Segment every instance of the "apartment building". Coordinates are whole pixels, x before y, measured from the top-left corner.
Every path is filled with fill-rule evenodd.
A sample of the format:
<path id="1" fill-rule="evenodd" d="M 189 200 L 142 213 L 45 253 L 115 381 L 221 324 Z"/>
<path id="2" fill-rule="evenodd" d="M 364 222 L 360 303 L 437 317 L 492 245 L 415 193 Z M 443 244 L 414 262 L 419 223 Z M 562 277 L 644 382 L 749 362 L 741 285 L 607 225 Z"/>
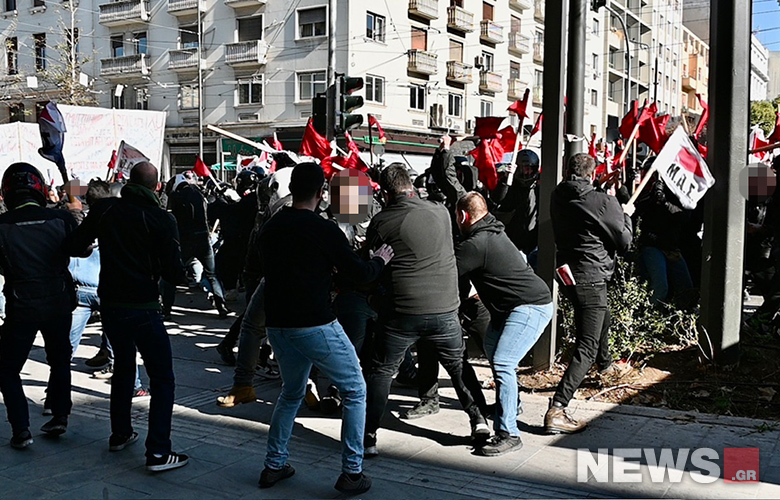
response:
<path id="1" fill-rule="evenodd" d="M 750 101 L 766 100 L 768 96 L 767 94 L 769 82 L 769 51 L 760 41 L 755 34 L 751 34 L 750 67 L 751 65 L 750 82 Z"/>
<path id="2" fill-rule="evenodd" d="M 768 72 L 768 76 L 767 99 L 774 99 L 780 96 L 780 51 L 769 51 Z"/>
<path id="3" fill-rule="evenodd" d="M 681 68 L 680 78 L 681 82 L 680 109 L 690 115 L 693 114 L 700 115 L 703 110 L 696 95 L 698 92 L 707 103 L 709 100 L 708 86 L 709 82 L 709 46 L 705 43 L 693 32 L 687 28 L 683 26 L 683 38 Z"/>

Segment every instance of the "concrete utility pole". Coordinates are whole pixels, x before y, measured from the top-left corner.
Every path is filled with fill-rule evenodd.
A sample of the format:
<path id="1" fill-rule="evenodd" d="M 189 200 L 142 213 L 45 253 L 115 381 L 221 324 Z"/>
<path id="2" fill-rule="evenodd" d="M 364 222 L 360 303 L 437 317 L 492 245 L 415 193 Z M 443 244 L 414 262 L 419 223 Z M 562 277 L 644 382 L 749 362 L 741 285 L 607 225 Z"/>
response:
<path id="1" fill-rule="evenodd" d="M 203 88 L 203 47 L 203 17 L 202 2 L 198 1 L 197 24 L 197 32 L 198 42 L 197 46 L 198 70 L 198 102 L 199 146 L 199 158 L 205 162 L 204 155 L 204 138 L 203 134 L 204 120 L 203 112 L 204 108 L 204 104 L 203 99 L 204 95 Z M 220 165 L 223 176 L 224 176 L 224 165 Z"/>
<path id="2" fill-rule="evenodd" d="M 703 257 L 701 294 L 701 319 L 700 344 L 708 356 L 714 350 L 714 359 L 721 364 L 730 364 L 738 361 L 742 309 L 744 232 L 745 228 L 745 200 L 739 192 L 739 173 L 746 166 L 749 98 L 751 4 L 744 0 L 712 0 L 710 6 L 710 105 L 713 112 L 710 116 L 708 128 L 708 163 L 716 182 L 705 198 Z"/>
<path id="3" fill-rule="evenodd" d="M 566 38 L 565 25 L 567 11 L 565 1 L 547 1 L 545 9 L 546 27 L 544 35 L 545 51 L 543 81 L 545 92 L 543 103 L 542 144 L 542 166 L 538 222 L 539 230 L 538 274 L 548 285 L 552 291 L 554 310 L 552 321 L 535 345 L 533 353 L 534 365 L 535 370 L 543 370 L 548 368 L 554 363 L 556 351 L 556 328 L 558 288 L 554 278 L 555 270 L 555 243 L 550 214 L 550 202 L 552 192 L 562 178 L 563 162 L 564 107 L 563 103 L 564 91 L 565 60 L 563 56 Z"/>
<path id="4" fill-rule="evenodd" d="M 336 83 L 336 51 L 337 9 L 337 0 L 329 0 L 328 19 L 329 23 L 328 32 L 328 59 L 327 82 L 327 101 L 326 124 L 326 138 L 331 142 L 334 138 L 334 134 L 336 122 L 336 91 L 335 87 Z"/>
<path id="5" fill-rule="evenodd" d="M 586 23 L 588 10 L 587 0 L 569 0 L 569 33 L 566 95 L 568 99 L 568 103 L 566 111 L 566 133 L 579 137 L 583 137 L 585 84 Z M 584 141 L 572 141 L 566 143 L 566 159 L 583 151 Z"/>

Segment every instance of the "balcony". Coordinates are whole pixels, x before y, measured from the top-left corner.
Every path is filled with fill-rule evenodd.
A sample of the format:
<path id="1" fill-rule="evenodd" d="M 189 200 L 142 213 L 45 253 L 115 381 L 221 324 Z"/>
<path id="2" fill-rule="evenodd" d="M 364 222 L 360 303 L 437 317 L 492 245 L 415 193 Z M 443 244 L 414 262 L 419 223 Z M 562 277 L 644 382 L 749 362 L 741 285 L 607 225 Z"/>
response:
<path id="1" fill-rule="evenodd" d="M 225 0 L 225 5 L 233 8 L 252 7 L 257 7 L 261 6 L 266 5 L 266 0 Z"/>
<path id="2" fill-rule="evenodd" d="M 437 54 L 424 51 L 417 49 L 411 49 L 408 54 L 408 69 L 409 71 L 426 75 L 432 75 L 437 74 Z"/>
<path id="3" fill-rule="evenodd" d="M 697 81 L 694 77 L 688 76 L 684 76 L 682 79 L 682 89 L 685 91 L 697 91 Z"/>
<path id="4" fill-rule="evenodd" d="M 496 44 L 504 42 L 503 33 L 503 27 L 490 20 L 482 20 L 480 23 L 480 39 L 485 42 Z"/>
<path id="5" fill-rule="evenodd" d="M 541 23 L 545 23 L 545 4 L 544 0 L 535 0 L 534 9 L 534 18 L 537 22 Z"/>
<path id="6" fill-rule="evenodd" d="M 470 32 L 474 31 L 474 14 L 462 8 L 456 6 L 452 6 L 447 8 L 448 16 L 447 28 L 462 32 Z"/>
<path id="7" fill-rule="evenodd" d="M 134 55 L 116 57 L 105 59 L 101 59 L 100 77 L 141 77 L 149 74 L 150 62 L 146 54 L 136 54 Z"/>
<path id="8" fill-rule="evenodd" d="M 543 64 L 544 60 L 544 44 L 541 42 L 535 42 L 533 45 L 533 59 L 535 63 Z"/>
<path id="9" fill-rule="evenodd" d="M 198 48 L 187 48 L 185 49 L 169 51 L 168 69 L 176 71 L 193 71 L 198 69 Z"/>
<path id="10" fill-rule="evenodd" d="M 511 101 L 523 99 L 525 91 L 528 86 L 527 82 L 517 79 L 509 79 L 508 84 L 508 97 Z"/>
<path id="11" fill-rule="evenodd" d="M 531 49 L 531 38 L 527 35 L 518 32 L 514 32 L 509 34 L 509 44 L 508 48 L 510 52 L 520 55 L 526 54 L 530 53 Z"/>
<path id="12" fill-rule="evenodd" d="M 466 65 L 458 61 L 447 61 L 447 80 L 453 82 L 467 84 L 472 83 L 472 66 Z"/>
<path id="13" fill-rule="evenodd" d="M 409 0 L 409 6 L 408 8 L 409 14 L 415 15 L 419 17 L 431 20 L 438 19 L 439 16 L 438 11 L 438 0 Z"/>
<path id="14" fill-rule="evenodd" d="M 532 104 L 538 107 L 542 106 L 543 100 L 543 86 L 534 86 L 532 93 Z"/>
<path id="15" fill-rule="evenodd" d="M 486 92 L 499 93 L 503 91 L 502 75 L 498 73 L 487 71 L 480 71 L 480 79 L 479 90 L 482 92 Z"/>
<path id="16" fill-rule="evenodd" d="M 226 44 L 225 47 L 225 62 L 230 65 L 237 66 L 260 66 L 266 64 L 267 44 L 261 40 L 248 41 Z"/>
<path id="17" fill-rule="evenodd" d="M 509 0 L 509 6 L 516 9 L 521 10 L 525 10 L 533 8 L 533 0 Z"/>
<path id="18" fill-rule="evenodd" d="M 141 23 L 149 21 L 150 15 L 150 5 L 148 0 L 126 0 L 104 4 L 99 6 L 100 11 L 99 16 L 99 23 L 105 26 L 118 26 Z"/>
<path id="19" fill-rule="evenodd" d="M 170 15 L 180 16 L 197 14 L 201 0 L 168 0 L 168 5 L 167 10 Z"/>

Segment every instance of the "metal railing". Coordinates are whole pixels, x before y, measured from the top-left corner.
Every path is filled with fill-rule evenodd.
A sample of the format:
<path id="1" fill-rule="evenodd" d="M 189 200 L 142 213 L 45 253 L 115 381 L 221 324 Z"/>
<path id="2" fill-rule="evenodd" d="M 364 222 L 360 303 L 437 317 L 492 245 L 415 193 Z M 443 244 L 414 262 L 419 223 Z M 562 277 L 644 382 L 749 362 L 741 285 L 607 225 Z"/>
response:
<path id="1" fill-rule="evenodd" d="M 108 25 L 115 24 L 119 24 L 130 21 L 149 21 L 150 4 L 148 0 L 126 0 L 99 5 L 100 12 L 99 17 L 99 23 Z"/>
<path id="2" fill-rule="evenodd" d="M 126 74 L 132 74 L 145 75 L 149 73 L 149 66 L 146 54 L 137 54 L 105 59 L 101 59 L 101 63 L 100 76 L 108 76 Z"/>
<path id="3" fill-rule="evenodd" d="M 225 44 L 225 63 L 232 64 L 253 63 L 258 64 L 265 64 L 266 60 L 266 49 L 267 45 L 260 40 L 249 41 Z"/>
<path id="4" fill-rule="evenodd" d="M 174 70 L 179 69 L 197 68 L 198 64 L 198 48 L 186 48 L 188 49 L 173 50 L 169 51 L 169 56 L 168 69 Z"/>

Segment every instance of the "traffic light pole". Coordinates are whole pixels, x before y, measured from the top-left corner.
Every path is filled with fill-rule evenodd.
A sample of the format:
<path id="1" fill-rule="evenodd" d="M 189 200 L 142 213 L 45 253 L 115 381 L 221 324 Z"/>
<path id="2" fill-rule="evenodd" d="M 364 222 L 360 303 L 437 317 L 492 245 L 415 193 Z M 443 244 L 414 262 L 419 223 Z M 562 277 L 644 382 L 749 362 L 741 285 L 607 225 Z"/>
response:
<path id="1" fill-rule="evenodd" d="M 579 137 L 583 137 L 585 86 L 585 68 L 586 22 L 588 9 L 586 0 L 569 0 L 569 33 L 567 74 L 567 92 L 568 104 L 566 108 L 566 133 Z M 566 157 L 568 158 L 582 151 L 583 141 L 571 141 L 566 143 Z"/>
<path id="2" fill-rule="evenodd" d="M 326 138 L 331 142 L 334 138 L 334 133 L 336 125 L 336 102 L 337 98 L 336 91 L 336 46 L 337 14 L 337 0 L 329 0 L 328 18 L 329 22 L 328 35 L 328 59 L 327 82 L 327 89 Z"/>

